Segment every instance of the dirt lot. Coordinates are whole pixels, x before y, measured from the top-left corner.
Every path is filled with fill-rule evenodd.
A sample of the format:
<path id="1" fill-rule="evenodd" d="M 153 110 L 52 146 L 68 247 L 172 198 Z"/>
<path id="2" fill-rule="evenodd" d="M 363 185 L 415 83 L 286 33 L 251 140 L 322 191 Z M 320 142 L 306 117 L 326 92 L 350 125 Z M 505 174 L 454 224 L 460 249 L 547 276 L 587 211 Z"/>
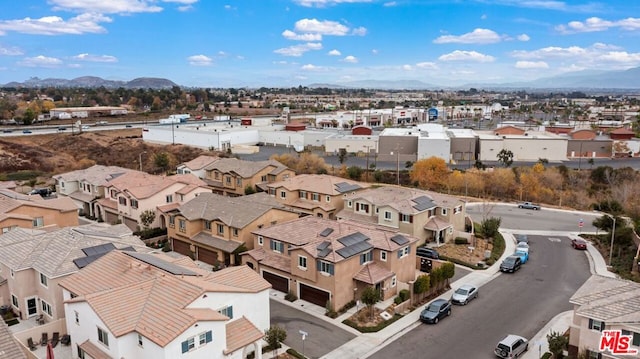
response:
<path id="1" fill-rule="evenodd" d="M 442 255 L 460 260 L 473 265 L 485 259 L 484 255 L 486 250 L 491 251 L 492 245 L 484 239 L 475 238 L 475 243 L 463 245 L 464 244 L 458 245 L 451 243 L 445 244 L 437 248 L 438 252 Z M 470 249 L 471 246 L 473 250 Z"/>

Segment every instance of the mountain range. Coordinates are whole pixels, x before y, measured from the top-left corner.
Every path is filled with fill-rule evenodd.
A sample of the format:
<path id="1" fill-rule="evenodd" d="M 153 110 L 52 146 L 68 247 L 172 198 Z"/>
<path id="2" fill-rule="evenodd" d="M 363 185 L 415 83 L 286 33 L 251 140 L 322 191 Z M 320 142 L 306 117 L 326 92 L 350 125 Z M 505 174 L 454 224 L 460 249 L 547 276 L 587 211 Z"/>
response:
<path id="1" fill-rule="evenodd" d="M 453 90 L 474 88 L 492 90 L 541 90 L 564 91 L 568 90 L 595 91 L 617 91 L 640 90 L 640 66 L 626 70 L 620 71 L 581 71 L 529 81 L 498 83 L 470 83 L 458 86 L 452 86 L 441 84 L 434 84 L 412 79 L 387 81 L 383 80 L 368 80 L 345 82 L 339 84 L 325 83 L 313 83 L 305 86 L 312 88 L 359 89 L 418 90 L 439 90 L 444 89 Z M 122 81 L 106 80 L 99 77 L 85 76 L 70 80 L 66 79 L 50 78 L 42 79 L 35 77 L 23 82 L 11 82 L 0 86 L 17 88 L 24 87 L 76 87 L 95 88 L 99 87 L 112 88 L 125 88 L 136 89 L 141 88 L 164 89 L 180 86 L 168 79 L 143 77 L 128 81 Z"/>

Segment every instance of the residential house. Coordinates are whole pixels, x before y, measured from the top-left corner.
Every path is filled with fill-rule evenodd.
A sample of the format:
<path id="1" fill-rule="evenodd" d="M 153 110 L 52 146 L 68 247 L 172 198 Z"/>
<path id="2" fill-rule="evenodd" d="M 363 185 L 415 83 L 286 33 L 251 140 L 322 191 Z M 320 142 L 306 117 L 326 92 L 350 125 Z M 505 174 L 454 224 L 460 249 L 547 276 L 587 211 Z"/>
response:
<path id="1" fill-rule="evenodd" d="M 232 158 L 221 158 L 205 168 L 206 174 L 205 180 L 214 193 L 231 196 L 240 196 L 245 194 L 249 191 L 264 191 L 266 184 L 283 180 L 295 176 L 295 172 L 279 162 L 274 160 L 260 161 L 249 161 Z"/>
<path id="2" fill-rule="evenodd" d="M 203 180 L 206 176 L 206 172 L 205 168 L 211 165 L 221 158 L 216 156 L 201 155 L 190 161 L 181 164 L 177 166 L 177 174 L 191 174 Z"/>
<path id="3" fill-rule="evenodd" d="M 170 176 L 157 176 L 142 172 L 134 171 L 122 175 L 108 182 L 105 188 L 106 197 L 98 200 L 98 209 L 101 216 L 107 222 L 111 223 L 122 222 L 134 231 L 144 226 L 139 217 L 143 212 L 148 211 L 155 213 L 155 218 L 148 226 L 165 228 L 166 224 L 161 220 L 165 218 L 159 214 L 173 209 L 194 198 L 199 194 L 212 192 L 207 187 L 205 182 L 189 174 L 185 174 Z"/>
<path id="4" fill-rule="evenodd" d="M 267 185 L 269 194 L 275 198 L 281 203 L 286 205 L 297 211 L 302 215 L 310 215 L 324 218 L 335 219 L 335 214 L 343 208 L 344 204 L 343 198 L 348 195 L 369 187 L 369 184 L 350 180 L 339 177 L 328 175 L 302 174 L 285 180 L 273 183 Z"/>
<path id="5" fill-rule="evenodd" d="M 180 358 L 201 359 L 208 358 L 243 359 L 254 350 L 258 359 L 262 357 L 261 349 L 264 332 L 270 325 L 269 290 L 270 284 L 246 266 L 232 267 L 216 272 L 200 269 L 193 261 L 183 256 L 176 258 L 163 253 L 150 254 L 122 251 L 112 251 L 60 283 L 64 291 L 66 322 L 74 350 L 82 358 L 86 354 L 93 358 L 143 358 L 166 359 Z"/>
<path id="6" fill-rule="evenodd" d="M 92 218 L 100 218 L 97 208 L 97 200 L 105 197 L 105 189 L 109 181 L 123 174 L 134 171 L 130 169 L 114 166 L 95 165 L 85 169 L 73 171 L 53 176 L 53 178 L 56 182 L 56 192 L 58 196 L 65 196 L 73 199 L 77 206 L 80 210 L 80 214 L 88 216 Z"/>
<path id="7" fill-rule="evenodd" d="M 46 322 L 53 321 L 64 317 L 62 289 L 57 285 L 62 279 L 76 272 L 93 259 L 112 249 L 127 249 L 142 252 L 150 251 L 137 236 L 133 236 L 130 230 L 123 225 L 112 226 L 104 223 L 65 228 L 49 232 L 18 228 L 0 236 L 0 272 L 7 282 L 0 284 L 0 304 L 10 306 L 20 319 L 24 320 L 42 314 Z"/>
<path id="8" fill-rule="evenodd" d="M 434 241 L 438 244 L 443 244 L 458 236 L 469 237 L 469 233 L 465 233 L 466 213 L 465 202 L 458 197 L 427 191 L 395 186 L 384 186 L 347 194 L 345 198 L 345 208 L 336 214 L 338 219 L 346 219 L 383 227 L 413 236 L 419 239 L 421 243 Z"/>
<path id="9" fill-rule="evenodd" d="M 569 354 L 574 357 L 579 353 L 585 353 L 587 358 L 617 358 L 632 357 L 637 358 L 638 354 L 631 356 L 615 355 L 608 351 L 599 350 L 600 340 L 604 330 L 620 330 L 622 334 L 631 336 L 629 349 L 634 349 L 640 352 L 640 284 L 627 280 L 596 275 L 592 275 L 574 294 L 570 299 L 570 303 L 574 306 L 569 336 Z"/>
<path id="10" fill-rule="evenodd" d="M 379 290 L 383 300 L 391 298 L 399 292 L 398 287 L 408 288 L 408 283 L 416 278 L 416 263 L 415 250 L 418 239 L 408 235 L 359 223 L 307 216 L 299 219 L 275 225 L 254 231 L 254 249 L 242 254 L 242 262 L 255 270 L 271 283 L 274 289 L 287 293 L 291 292 L 302 299 L 323 307 L 328 305 L 335 310 L 342 308 L 349 302 L 359 300 L 364 289 L 368 287 L 373 287 Z"/>
<path id="11" fill-rule="evenodd" d="M 34 228 L 43 229 L 47 228 L 76 226 L 79 224 L 78 215 L 78 210 L 73 200 L 65 197 L 48 199 L 43 199 L 39 196 L 29 196 L 19 195 L 15 199 L 4 196 L 0 196 L 0 235 L 18 227 L 25 228 Z"/>
<path id="12" fill-rule="evenodd" d="M 231 197 L 210 193 L 203 193 L 164 215 L 168 224 L 167 233 L 172 245 L 173 250 L 216 267 L 234 265 L 239 262 L 238 253 L 254 247 L 252 231 L 278 223 L 298 218 L 297 214 L 280 204 L 274 198 L 263 192 L 239 197 Z"/>

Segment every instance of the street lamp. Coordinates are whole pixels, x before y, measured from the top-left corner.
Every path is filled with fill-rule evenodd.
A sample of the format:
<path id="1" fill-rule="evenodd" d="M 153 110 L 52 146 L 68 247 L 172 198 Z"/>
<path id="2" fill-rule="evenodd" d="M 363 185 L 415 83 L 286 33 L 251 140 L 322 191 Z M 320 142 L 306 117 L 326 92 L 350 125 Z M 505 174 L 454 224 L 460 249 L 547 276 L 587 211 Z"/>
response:
<path id="1" fill-rule="evenodd" d="M 397 164 L 396 169 L 397 185 L 400 185 L 399 170 L 399 145 L 396 146 L 396 150 Z M 389 154 L 393 155 L 394 154 L 393 151 Z"/>
<path id="2" fill-rule="evenodd" d="M 611 235 L 610 251 L 609 256 L 609 266 L 613 265 L 612 264 L 613 247 L 614 243 L 615 235 L 616 222 L 616 218 L 614 216 L 610 215 L 608 215 L 612 218 L 613 222 L 612 230 Z"/>
<path id="3" fill-rule="evenodd" d="M 142 155 L 147 153 L 148 152 L 144 151 L 139 154 L 139 164 L 140 170 L 142 173 L 143 169 L 142 160 Z"/>

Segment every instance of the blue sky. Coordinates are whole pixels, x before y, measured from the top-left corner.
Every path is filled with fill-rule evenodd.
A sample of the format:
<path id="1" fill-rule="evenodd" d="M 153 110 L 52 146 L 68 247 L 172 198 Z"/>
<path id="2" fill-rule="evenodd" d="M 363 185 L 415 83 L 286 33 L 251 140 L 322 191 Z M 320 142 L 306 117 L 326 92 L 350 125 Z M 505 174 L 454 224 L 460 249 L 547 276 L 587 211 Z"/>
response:
<path id="1" fill-rule="evenodd" d="M 4 0 L 0 8 L 0 84 L 26 80 L 31 77 L 71 79 L 82 76 L 98 76 L 106 79 L 127 81 L 139 77 L 163 77 L 185 86 L 208 87 L 284 87 L 322 83 L 339 84 L 362 80 L 416 80 L 441 86 L 522 81 L 582 70 L 619 70 L 640 66 L 640 0 L 568 1 L 532 0 L 404 0 L 388 1 L 366 0 L 254 0 L 250 1 L 190 0 Z"/>

